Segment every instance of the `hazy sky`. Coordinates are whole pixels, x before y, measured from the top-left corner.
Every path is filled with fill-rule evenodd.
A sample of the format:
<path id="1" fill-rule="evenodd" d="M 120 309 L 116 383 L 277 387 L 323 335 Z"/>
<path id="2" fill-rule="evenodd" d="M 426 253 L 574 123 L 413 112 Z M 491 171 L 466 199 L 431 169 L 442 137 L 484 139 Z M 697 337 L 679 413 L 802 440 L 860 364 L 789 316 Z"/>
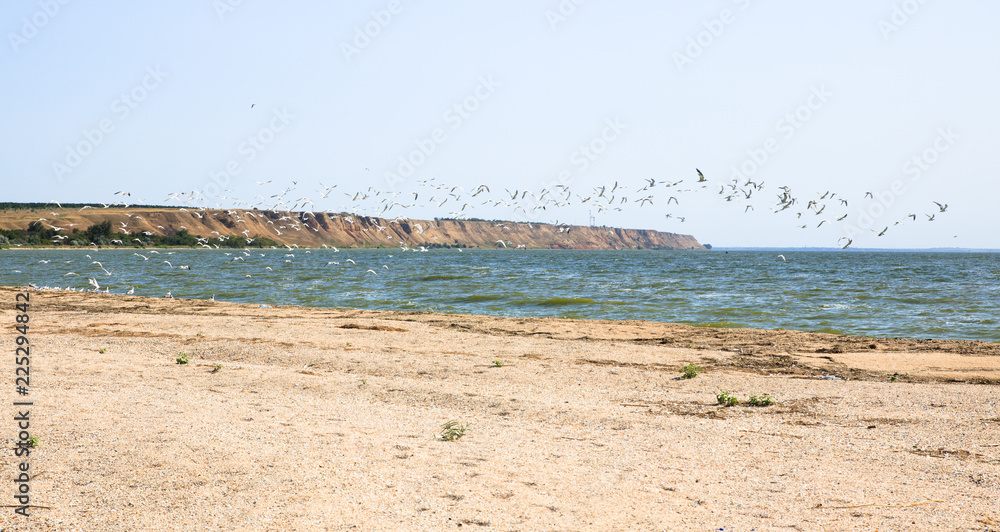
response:
<path id="1" fill-rule="evenodd" d="M 117 202 L 120 189 L 131 192 L 130 200 L 163 205 L 171 193 L 197 191 L 206 199 L 185 204 L 231 207 L 237 200 L 270 207 L 287 187 L 286 202 L 308 196 L 311 210 L 352 211 L 355 191 L 398 192 L 397 201 L 418 206 L 392 208 L 385 216 L 446 217 L 469 202 L 462 216 L 587 224 L 589 211 L 599 224 L 687 233 L 715 246 L 836 246 L 850 236 L 855 247 L 1000 247 L 996 152 L 1000 146 L 1000 31 L 1000 3 L 983 1 L 851 0 L 832 2 L 721 0 L 703 2 L 574 0 L 436 1 L 350 1 L 178 0 L 167 2 L 36 0 L 0 3 L 6 46 L 0 53 L 0 173 L 4 201 Z M 503 189 L 540 192 L 559 184 L 570 187 L 569 205 L 532 211 L 478 201 L 511 199 Z M 594 188 L 619 182 L 614 205 L 598 210 Z M 763 181 L 764 188 L 726 201 L 718 189 L 736 179 L 744 191 Z M 419 184 L 431 180 L 466 190 L 464 197 L 438 207 L 448 192 Z M 799 203 L 775 215 L 780 187 L 788 186 Z M 491 188 L 473 200 L 470 193 L 481 183 Z M 840 194 L 806 208 L 828 190 Z M 320 184 L 337 187 L 324 200 Z M 699 167 L 709 182 L 697 185 Z"/>

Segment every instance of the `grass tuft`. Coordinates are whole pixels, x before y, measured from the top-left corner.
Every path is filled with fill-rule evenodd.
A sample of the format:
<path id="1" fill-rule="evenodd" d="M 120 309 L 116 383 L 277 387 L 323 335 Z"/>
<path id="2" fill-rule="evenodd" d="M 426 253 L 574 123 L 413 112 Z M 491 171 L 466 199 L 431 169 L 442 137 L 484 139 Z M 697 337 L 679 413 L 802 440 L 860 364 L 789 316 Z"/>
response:
<path id="1" fill-rule="evenodd" d="M 740 400 L 736 396 L 732 395 L 727 391 L 722 391 L 717 393 L 717 403 L 724 406 L 728 407 L 733 406 L 737 406 L 741 404 Z"/>
<path id="2" fill-rule="evenodd" d="M 682 374 L 682 378 L 687 379 L 691 379 L 695 377 L 699 374 L 704 371 L 701 367 L 689 363 L 683 367 L 680 371 Z"/>
<path id="3" fill-rule="evenodd" d="M 445 423 L 441 426 L 441 432 L 437 438 L 442 441 L 454 441 L 464 436 L 468 428 L 468 424 L 463 425 L 454 420 L 452 420 Z"/>
<path id="4" fill-rule="evenodd" d="M 771 406 L 775 401 L 773 397 L 764 393 L 763 395 L 751 395 L 746 403 L 750 406 L 759 407 L 764 407 Z"/>

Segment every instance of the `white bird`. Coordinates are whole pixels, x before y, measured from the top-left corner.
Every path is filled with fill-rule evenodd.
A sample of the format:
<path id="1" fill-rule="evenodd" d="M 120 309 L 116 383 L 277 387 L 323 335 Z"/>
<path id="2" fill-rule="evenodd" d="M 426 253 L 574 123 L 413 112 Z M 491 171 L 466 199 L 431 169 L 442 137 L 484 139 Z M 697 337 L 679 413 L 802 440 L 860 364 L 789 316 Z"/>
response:
<path id="1" fill-rule="evenodd" d="M 947 208 L 948 208 L 948 204 L 946 204 L 942 205 L 942 204 L 935 201 L 933 202 L 938 206 L 941 213 L 946 212 Z"/>
<path id="2" fill-rule="evenodd" d="M 167 298 L 173 298 L 171 291 L 168 290 L 167 294 L 164 296 Z"/>
<path id="3" fill-rule="evenodd" d="M 134 285 L 133 287 L 129 287 L 131 288 L 127 291 L 126 295 L 130 295 L 134 294 L 135 290 L 134 289 Z"/>
<path id="4" fill-rule="evenodd" d="M 377 275 L 377 274 L 378 273 L 371 269 L 366 270 L 366 273 L 371 273 Z"/>
<path id="5" fill-rule="evenodd" d="M 778 257 L 780 258 L 784 261 L 786 261 L 786 257 L 782 254 L 779 254 Z"/>

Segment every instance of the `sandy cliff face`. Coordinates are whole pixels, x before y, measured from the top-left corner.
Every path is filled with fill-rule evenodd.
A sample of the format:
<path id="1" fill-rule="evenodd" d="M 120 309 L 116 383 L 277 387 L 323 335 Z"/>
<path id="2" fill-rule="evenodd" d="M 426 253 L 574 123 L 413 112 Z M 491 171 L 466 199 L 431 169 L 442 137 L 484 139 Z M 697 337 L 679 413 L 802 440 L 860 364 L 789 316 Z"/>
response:
<path id="1" fill-rule="evenodd" d="M 162 208 L 158 209 L 60 209 L 41 211 L 9 211 L 0 213 L 0 229 L 25 229 L 29 223 L 41 219 L 46 226 L 64 227 L 62 234 L 70 234 L 73 229 L 84 231 L 94 224 L 110 219 L 115 231 L 127 231 L 140 238 L 143 231 L 167 236 L 185 228 L 192 234 L 210 238 L 263 236 L 283 244 L 313 247 L 325 245 L 343 247 L 398 247 L 404 244 L 410 247 L 440 245 L 484 248 L 579 249 L 706 249 L 692 236 L 649 230 L 578 226 L 557 226 L 533 223 L 448 220 L 397 220 L 357 216 L 348 214 L 298 213 L 268 211 L 204 210 Z"/>

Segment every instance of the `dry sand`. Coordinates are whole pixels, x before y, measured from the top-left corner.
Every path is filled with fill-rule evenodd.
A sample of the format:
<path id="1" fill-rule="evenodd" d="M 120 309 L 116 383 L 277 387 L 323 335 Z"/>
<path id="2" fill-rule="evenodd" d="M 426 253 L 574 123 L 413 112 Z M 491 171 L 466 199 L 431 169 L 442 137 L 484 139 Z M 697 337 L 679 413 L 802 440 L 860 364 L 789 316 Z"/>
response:
<path id="1" fill-rule="evenodd" d="M 41 440 L 31 456 L 33 505 L 30 519 L 14 515 L 9 487 L 0 523 L 3 530 L 760 530 L 1000 530 L 1000 416 L 995 385 L 1000 379 L 1000 344 L 856 338 L 797 332 L 699 328 L 671 324 L 492 317 L 280 307 L 57 292 L 31 292 L 32 393 L 31 432 Z M 717 406 L 715 396 L 722 389 L 740 396 L 769 393 L 777 403 L 767 408 Z M 7 388 L 4 472 L 15 477 L 13 389 Z M 13 355 L 14 289 L 0 289 L 4 343 Z M 448 419 L 468 424 L 468 433 L 453 442 L 435 439 Z M 680 380 L 678 369 L 689 362 L 707 369 L 695 379 Z M 189 365 L 175 364 L 179 352 L 190 355 Z"/>

